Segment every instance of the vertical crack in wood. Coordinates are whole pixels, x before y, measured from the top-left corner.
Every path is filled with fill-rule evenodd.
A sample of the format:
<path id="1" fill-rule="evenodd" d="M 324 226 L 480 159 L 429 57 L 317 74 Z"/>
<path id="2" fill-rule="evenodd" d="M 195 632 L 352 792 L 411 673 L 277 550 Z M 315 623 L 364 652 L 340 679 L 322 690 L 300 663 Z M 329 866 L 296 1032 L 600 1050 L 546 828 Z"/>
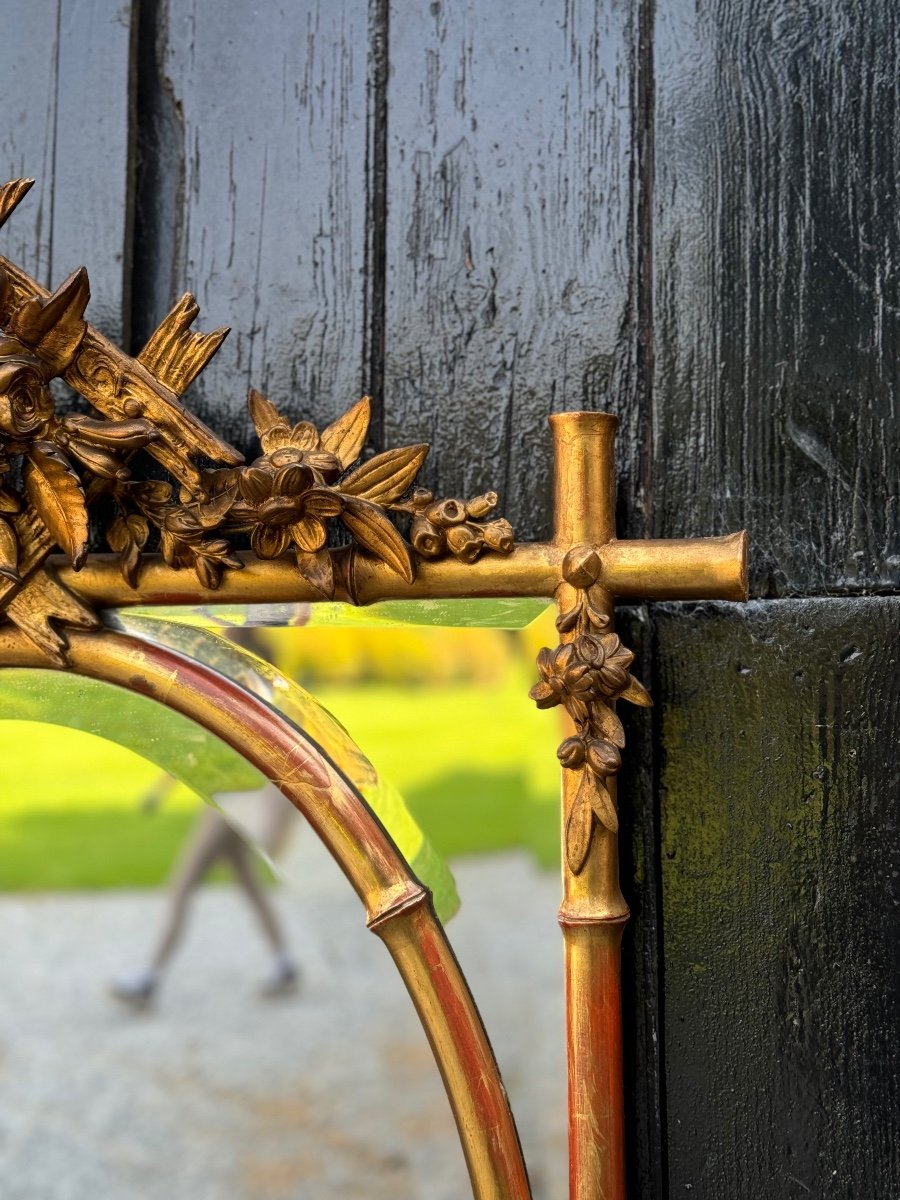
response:
<path id="1" fill-rule="evenodd" d="M 139 352 L 169 308 L 176 284 L 172 276 L 179 254 L 184 209 L 185 167 L 182 111 L 171 81 L 165 74 L 164 48 L 167 43 L 168 14 L 166 0 L 140 0 L 134 54 L 134 112 L 131 124 L 134 153 L 134 209 L 132 223 L 131 319 L 128 326 L 131 353 Z"/>
<path id="2" fill-rule="evenodd" d="M 125 220 L 123 234 L 121 309 L 121 345 L 131 346 L 133 339 L 133 290 L 135 249 L 135 211 L 138 193 L 137 184 L 138 141 L 139 31 L 140 16 L 144 6 L 140 0 L 132 0 L 129 19 L 129 32 L 127 80 Z"/>
<path id="3" fill-rule="evenodd" d="M 385 380 L 387 242 L 389 25 L 390 11 L 389 0 L 369 0 L 369 70 L 365 175 L 367 198 L 367 231 L 365 253 L 363 376 L 362 391 L 370 395 L 372 403 L 368 447 L 378 452 L 385 450 L 384 384 Z"/>
<path id="4" fill-rule="evenodd" d="M 55 92 L 52 119 L 51 149 L 54 183 L 56 179 L 59 149 L 58 142 L 59 109 L 60 103 L 60 65 L 62 30 L 62 0 L 57 0 L 55 30 L 54 61 L 53 75 Z M 53 247 L 55 223 L 55 206 L 57 189 L 54 185 L 50 190 L 49 197 L 50 214 L 48 242 L 47 275 L 43 282 L 49 288 L 53 287 L 54 281 L 51 277 L 53 268 Z"/>
<path id="5" fill-rule="evenodd" d="M 655 151 L 655 66 L 656 0 L 636 0 L 636 54 L 634 97 L 634 151 L 636 163 L 636 301 L 637 327 L 635 396 L 638 410 L 638 443 L 639 461 L 638 500 L 643 535 L 653 537 L 656 527 L 654 504 L 655 413 L 654 262 Z M 649 1082 L 645 1097 L 652 1111 L 646 1115 L 646 1180 L 656 1200 L 668 1200 L 669 1183 L 665 1054 L 665 962 L 662 891 L 660 777 L 660 710 L 653 709 L 649 716 L 648 779 L 641 789 L 646 809 L 635 819 L 639 828 L 644 872 L 640 959 L 634 961 L 635 971 L 643 974 L 643 987 L 653 984 L 649 999 L 654 1008 L 647 1018 L 644 1051 L 649 1060 L 645 1077 Z M 644 608 L 647 625 L 643 645 L 645 656 L 643 668 L 652 690 L 656 687 L 656 631 L 653 616 Z"/>
<path id="6" fill-rule="evenodd" d="M 637 0 L 637 33 L 635 87 L 634 149 L 637 173 L 636 217 L 637 294 L 636 299 L 638 331 L 636 351 L 636 396 L 639 413 L 639 502 L 642 513 L 644 536 L 654 537 L 653 474 L 654 442 L 654 296 L 653 247 L 655 86 L 654 69 L 655 0 Z"/>

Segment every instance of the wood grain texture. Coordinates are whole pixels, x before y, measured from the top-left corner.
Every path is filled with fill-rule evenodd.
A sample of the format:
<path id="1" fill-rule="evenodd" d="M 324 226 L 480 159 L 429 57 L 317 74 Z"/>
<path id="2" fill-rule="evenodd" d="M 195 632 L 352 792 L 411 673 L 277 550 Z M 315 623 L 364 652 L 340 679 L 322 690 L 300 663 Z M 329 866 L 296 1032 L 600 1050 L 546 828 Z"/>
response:
<path id="1" fill-rule="evenodd" d="M 900 146 L 900 90 L 895 66 L 900 52 L 900 10 L 894 0 L 813 0 L 809 3 L 677 0 L 658 7 L 654 48 L 656 70 L 654 261 L 655 283 L 655 535 L 710 534 L 747 526 L 754 539 L 753 590 L 758 595 L 887 589 L 900 584 L 900 426 L 897 409 L 900 363 L 900 226 L 896 220 Z"/>
<path id="2" fill-rule="evenodd" d="M 602 4 L 537 0 L 521 5 L 483 4 L 473 0 L 439 0 L 431 5 L 392 4 L 389 49 L 391 69 L 388 93 L 388 203 L 385 380 L 386 441 L 427 440 L 436 446 L 429 477 L 442 494 L 469 495 L 494 485 L 520 539 L 548 535 L 550 455 L 545 416 L 554 410 L 608 408 L 633 419 L 634 307 L 631 127 L 634 22 L 631 2 Z"/>
<path id="3" fill-rule="evenodd" d="M 618 780 L 619 836 L 622 889 L 632 913 L 625 930 L 622 951 L 622 992 L 625 1071 L 626 1155 L 629 1200 L 659 1200 L 664 1194 L 666 1154 L 666 1116 L 662 1069 L 664 1053 L 661 1019 L 661 983 L 662 923 L 659 852 L 659 814 L 656 799 L 655 745 L 656 710 L 620 703 L 617 707 L 625 728 L 627 748 Z M 637 657 L 633 668 L 636 677 L 649 683 L 652 677 L 652 624 L 647 607 L 622 607 L 616 613 L 616 631 Z"/>
<path id="4" fill-rule="evenodd" d="M 662 877 L 665 930 L 665 1045 L 670 1196 L 718 1197 L 838 1200 L 900 1196 L 900 806 L 896 733 L 900 719 L 900 597 L 776 601 L 742 606 L 661 606 L 654 613 L 656 678 L 661 744 Z"/>
<path id="5" fill-rule="evenodd" d="M 215 0 L 160 0 L 142 26 L 142 144 L 155 201 L 141 210 L 142 225 L 156 241 L 157 262 L 144 260 L 140 277 L 142 334 L 146 336 L 182 291 L 193 290 L 201 304 L 200 326 L 231 325 L 234 331 L 188 395 L 193 410 L 242 449 L 256 454 L 256 441 L 244 405 L 250 383 L 271 397 L 286 415 L 326 424 L 359 397 L 365 384 L 363 364 L 365 301 L 368 11 L 365 0 L 310 0 L 286 6 L 269 0 L 253 5 L 228 5 L 227 14 Z"/>
<path id="6" fill-rule="evenodd" d="M 54 287 L 81 264 L 89 266 L 92 297 L 88 314 L 93 324 L 116 342 L 127 336 L 131 255 L 130 117 L 133 5 L 121 0 L 35 0 L 14 5 L 14 14 L 4 13 L 4 33 L 0 41 L 0 106 L 5 116 L 0 141 L 0 172 L 5 180 L 18 176 L 34 176 L 36 184 L 1 234 L 4 254 L 30 272 L 43 286 Z"/>

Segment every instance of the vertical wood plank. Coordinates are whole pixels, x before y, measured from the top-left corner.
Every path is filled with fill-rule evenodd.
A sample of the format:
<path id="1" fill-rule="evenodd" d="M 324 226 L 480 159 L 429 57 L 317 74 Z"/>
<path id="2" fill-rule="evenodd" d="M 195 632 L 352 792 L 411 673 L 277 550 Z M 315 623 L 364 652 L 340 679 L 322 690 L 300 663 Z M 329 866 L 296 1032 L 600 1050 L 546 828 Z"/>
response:
<path id="1" fill-rule="evenodd" d="M 92 297 L 89 313 L 92 322 L 117 342 L 127 337 L 131 226 L 130 165 L 133 5 L 129 0 L 38 0 L 18 6 L 0 41 L 0 107 L 5 115 L 0 141 L 0 173 L 4 179 L 31 175 L 37 183 L 3 231 L 4 252 L 47 286 L 54 286 L 80 264 L 89 267 Z"/>
<path id="2" fill-rule="evenodd" d="M 28 197 L 9 221 L 1 234 L 6 256 L 20 264 L 45 286 L 49 286 L 52 245 L 57 103 L 57 61 L 59 53 L 59 25 L 61 0 L 36 0 L 16 11 L 16 36 L 0 38 L 0 101 L 5 117 L 0 134 L 0 172 L 5 180 L 17 177 L 33 177 L 36 182 Z"/>
<path id="3" fill-rule="evenodd" d="M 550 459 L 545 417 L 552 411 L 604 407 L 633 418 L 634 308 L 631 129 L 634 25 L 631 2 L 588 3 L 584 0 L 534 0 L 518 5 L 483 4 L 473 0 L 436 0 L 431 5 L 391 5 L 388 125 L 387 340 L 385 350 L 386 441 L 425 440 L 436 445 L 429 479 L 442 494 L 473 494 L 494 485 L 521 539 L 547 535 Z"/>
<path id="4" fill-rule="evenodd" d="M 656 694 L 661 700 L 661 784 L 665 967 L 666 1072 L 671 1196 L 837 1200 L 900 1195 L 900 1037 L 900 886 L 900 823 L 896 737 L 900 712 L 900 597 L 776 601 L 747 606 L 666 606 L 656 611 Z"/>
<path id="5" fill-rule="evenodd" d="M 655 192 L 655 506 L 657 535 L 709 534 L 747 525 L 754 537 L 753 589 L 757 595 L 894 587 L 900 583 L 900 423 L 897 412 L 900 365 L 900 229 L 896 220 L 900 146 L 900 87 L 895 67 L 900 51 L 900 8 L 891 0 L 813 0 L 803 4 L 675 0 L 658 7 L 656 22 Z"/>
<path id="6" fill-rule="evenodd" d="M 623 1018 L 625 1062 L 626 1149 L 629 1200 L 662 1200 L 666 1190 L 666 1116 L 663 1071 L 664 1046 L 661 1019 L 661 961 L 663 937 L 659 853 L 659 819 L 656 770 L 656 711 L 623 703 L 617 706 L 625 728 L 627 749 L 619 778 L 620 868 L 623 891 L 632 914 L 623 937 Z M 634 674 L 649 685 L 652 678 L 652 624 L 647 607 L 622 607 L 616 613 L 616 627 L 624 643 L 635 653 Z"/>
<path id="7" fill-rule="evenodd" d="M 256 446 L 245 408 L 246 389 L 252 382 L 293 419 L 310 418 L 322 425 L 359 398 L 363 386 L 364 304 L 366 227 L 368 10 L 365 0 L 308 0 L 287 6 L 268 0 L 259 4 L 222 6 L 213 0 L 160 0 L 143 40 L 146 116 L 147 174 L 172 228 L 158 228 L 162 261 L 144 264 L 139 282 L 142 335 L 146 335 L 182 289 L 196 293 L 206 325 L 230 324 L 234 331 L 192 390 L 192 409 L 246 451 Z M 141 222 L 155 219 L 144 209 Z"/>
<path id="8" fill-rule="evenodd" d="M 82 263 L 88 267 L 91 283 L 91 322 L 119 345 L 129 337 L 133 202 L 131 140 L 133 131 L 130 119 L 134 81 L 132 53 L 136 13 L 130 0 L 62 0 L 59 25 L 60 49 L 58 62 L 51 275 L 54 286 Z"/>

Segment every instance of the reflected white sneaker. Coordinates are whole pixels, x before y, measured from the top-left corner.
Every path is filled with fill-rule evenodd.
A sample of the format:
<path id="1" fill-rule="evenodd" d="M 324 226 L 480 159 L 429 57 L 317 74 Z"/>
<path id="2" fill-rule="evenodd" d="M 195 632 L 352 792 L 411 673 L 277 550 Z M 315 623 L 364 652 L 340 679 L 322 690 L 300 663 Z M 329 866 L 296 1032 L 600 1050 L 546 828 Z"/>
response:
<path id="1" fill-rule="evenodd" d="M 151 969 L 145 969 L 131 975 L 118 977 L 112 980 L 109 985 L 110 994 L 119 1001 L 137 1009 L 149 1007 L 155 996 L 159 980 L 158 973 Z"/>

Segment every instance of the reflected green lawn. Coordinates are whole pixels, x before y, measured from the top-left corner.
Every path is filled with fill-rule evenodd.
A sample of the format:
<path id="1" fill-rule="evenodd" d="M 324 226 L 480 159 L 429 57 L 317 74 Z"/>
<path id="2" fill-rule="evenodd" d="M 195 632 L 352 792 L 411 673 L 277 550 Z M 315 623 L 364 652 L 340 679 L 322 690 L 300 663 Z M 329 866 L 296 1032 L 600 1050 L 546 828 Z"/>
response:
<path id="1" fill-rule="evenodd" d="M 559 730 L 551 714 L 538 713 L 526 698 L 529 680 L 516 674 L 496 689 L 467 683 L 435 689 L 375 684 L 316 689 L 318 694 L 384 775 L 395 784 L 438 853 L 452 856 L 519 846 L 529 848 L 543 865 L 557 863 L 558 779 L 554 749 Z M 0 890 L 95 888 L 160 884 L 195 813 L 198 800 L 187 787 L 178 786 L 159 811 L 142 812 L 139 800 L 158 776 L 158 769 L 127 750 L 71 730 L 19 721 L 0 721 Z"/>
<path id="2" fill-rule="evenodd" d="M 517 670 L 498 688 L 468 685 L 422 690 L 378 685 L 353 689 L 319 689 L 320 697 L 368 752 L 381 771 L 397 783 L 413 815 L 440 854 L 453 856 L 520 846 L 531 850 L 540 864 L 550 867 L 558 864 L 559 772 L 555 750 L 560 730 L 554 714 L 539 712 L 526 696 L 531 680 Z"/>

